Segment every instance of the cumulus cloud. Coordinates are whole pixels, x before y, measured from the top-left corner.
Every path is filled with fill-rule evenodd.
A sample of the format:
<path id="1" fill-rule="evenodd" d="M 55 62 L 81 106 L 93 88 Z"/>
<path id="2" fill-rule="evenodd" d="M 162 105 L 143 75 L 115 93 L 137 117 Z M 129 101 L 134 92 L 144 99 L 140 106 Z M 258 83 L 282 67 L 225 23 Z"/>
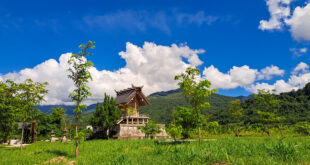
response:
<path id="1" fill-rule="evenodd" d="M 275 90 L 274 92 L 276 93 L 289 92 L 289 91 L 298 89 L 298 87 L 295 87 L 288 83 L 287 83 L 283 80 L 277 80 L 274 84 L 262 83 L 258 83 L 250 85 L 244 88 L 247 90 L 251 92 L 256 93 L 258 89 L 262 90 L 263 89 L 271 91 Z"/>
<path id="2" fill-rule="evenodd" d="M 145 42 L 142 48 L 131 43 L 126 43 L 126 50 L 119 53 L 119 55 L 126 61 L 126 66 L 123 67 L 116 71 L 100 70 L 94 67 L 90 69 L 93 79 L 88 85 L 90 86 L 93 97 L 85 101 L 88 104 L 94 103 L 103 99 L 105 93 L 115 96 L 114 90 L 120 90 L 131 86 L 131 84 L 138 85 L 144 85 L 143 91 L 147 95 L 154 92 L 173 89 L 177 88 L 177 83 L 174 79 L 175 75 L 184 72 L 186 68 L 190 66 L 195 67 L 203 63 L 199 58 L 198 55 L 204 52 L 204 50 L 193 50 L 184 45 L 178 46 L 174 44 L 170 46 L 165 46 L 157 45 L 153 43 Z M 44 104 L 72 104 L 71 100 L 68 97 L 69 93 L 74 89 L 73 83 L 67 77 L 67 71 L 68 66 L 67 62 L 71 55 L 71 53 L 67 53 L 61 55 L 58 61 L 51 59 L 44 62 L 32 68 L 24 69 L 18 72 L 0 75 L 0 80 L 11 79 L 18 82 L 22 82 L 29 77 L 35 81 L 42 82 L 46 81 L 50 83 L 48 87 L 49 92 L 46 98 L 47 102 Z"/>
<path id="3" fill-rule="evenodd" d="M 296 74 L 300 72 L 304 72 L 302 73 L 308 72 L 309 66 L 309 65 L 303 62 L 301 62 L 293 69 L 292 74 Z"/>
<path id="4" fill-rule="evenodd" d="M 290 9 L 289 4 L 290 4 L 292 0 L 268 0 L 266 1 L 270 15 L 270 19 L 268 20 L 261 20 L 260 22 L 259 29 L 264 30 L 274 30 L 274 29 L 278 30 L 282 29 L 283 25 L 283 20 L 289 16 L 290 14 Z"/>
<path id="5" fill-rule="evenodd" d="M 261 72 L 259 73 L 257 79 L 259 80 L 266 79 L 264 80 L 269 80 L 274 76 L 283 76 L 285 72 L 284 70 L 279 69 L 279 67 L 271 65 L 272 66 L 267 66 L 267 67 L 259 71 Z"/>
<path id="6" fill-rule="evenodd" d="M 232 89 L 238 87 L 246 87 L 249 85 L 253 84 L 255 81 L 260 80 L 269 80 L 274 76 L 283 76 L 285 71 L 280 69 L 276 66 L 271 65 L 264 68 L 259 71 L 256 69 L 251 69 L 249 66 L 245 65 L 240 67 L 234 66 L 226 73 L 221 72 L 216 68 L 212 65 L 211 66 L 204 69 L 203 73 L 203 77 L 208 80 L 212 82 L 212 87 L 215 88 L 228 89 Z"/>
<path id="7" fill-rule="evenodd" d="M 212 65 L 211 66 L 204 69 L 203 74 L 203 78 L 204 78 L 212 82 L 212 88 L 231 89 L 241 86 L 242 87 L 251 84 L 255 81 L 256 77 L 257 71 L 256 69 L 250 69 L 249 66 L 245 65 L 241 67 L 237 67 L 235 66 L 226 73 L 221 72 L 216 68 Z"/>
<path id="8" fill-rule="evenodd" d="M 292 13 L 290 9 L 291 3 L 295 0 L 267 0 L 266 2 L 270 14 L 270 18 L 267 22 L 267 20 L 261 20 L 260 22 L 259 29 L 264 30 L 279 30 L 283 28 L 284 26 L 288 26 L 289 27 L 291 32 L 294 39 L 299 40 L 310 40 L 310 5 L 309 1 L 305 2 L 305 6 L 298 6 L 293 9 Z"/>
<path id="9" fill-rule="evenodd" d="M 305 7 L 301 7 L 299 6 L 295 8 L 291 18 L 285 20 L 285 23 L 290 26 L 290 30 L 293 36 L 296 40 L 310 40 L 310 3 L 308 3 Z"/>
<path id="10" fill-rule="evenodd" d="M 281 80 L 277 80 L 276 82 L 272 84 L 264 83 L 258 83 L 258 82 L 245 87 L 245 89 L 251 92 L 257 92 L 258 89 L 276 90 L 275 93 L 288 92 L 292 90 L 296 90 L 302 88 L 308 83 L 310 82 L 310 74 L 308 70 L 309 67 L 308 64 L 301 62 L 293 69 L 292 74 L 288 80 L 288 81 Z M 299 73 L 298 75 L 296 74 Z"/>

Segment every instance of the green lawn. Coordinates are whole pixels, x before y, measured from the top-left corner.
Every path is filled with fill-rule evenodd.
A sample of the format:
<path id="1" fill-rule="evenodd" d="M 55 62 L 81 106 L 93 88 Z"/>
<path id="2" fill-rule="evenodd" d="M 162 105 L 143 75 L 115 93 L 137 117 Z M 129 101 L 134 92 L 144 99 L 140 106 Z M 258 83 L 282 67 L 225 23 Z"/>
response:
<path id="1" fill-rule="evenodd" d="M 58 143 L 41 142 L 25 147 L 23 151 L 20 151 L 19 148 L 7 148 L 0 145 L 0 164 L 8 165 L 11 164 L 47 164 L 56 162 L 62 162 L 62 164 L 93 164 L 183 164 L 276 164 L 310 164 L 310 137 L 296 136 L 298 137 L 286 137 L 283 139 L 279 137 L 242 137 L 238 138 L 232 137 L 216 137 L 203 142 L 200 144 L 197 142 L 185 142 L 176 144 L 170 143 L 159 143 L 155 140 L 98 140 L 86 141 L 80 145 L 80 157 L 76 159 L 74 156 L 74 145 L 71 143 Z M 59 158 L 53 160 L 53 158 Z"/>

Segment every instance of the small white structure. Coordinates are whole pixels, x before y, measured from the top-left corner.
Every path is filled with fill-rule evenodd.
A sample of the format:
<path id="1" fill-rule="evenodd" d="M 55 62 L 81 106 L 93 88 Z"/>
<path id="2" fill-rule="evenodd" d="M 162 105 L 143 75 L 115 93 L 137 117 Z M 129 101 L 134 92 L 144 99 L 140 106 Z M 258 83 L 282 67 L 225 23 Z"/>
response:
<path id="1" fill-rule="evenodd" d="M 93 131 L 93 127 L 91 125 L 87 125 L 86 128 L 87 129 L 89 129 Z"/>

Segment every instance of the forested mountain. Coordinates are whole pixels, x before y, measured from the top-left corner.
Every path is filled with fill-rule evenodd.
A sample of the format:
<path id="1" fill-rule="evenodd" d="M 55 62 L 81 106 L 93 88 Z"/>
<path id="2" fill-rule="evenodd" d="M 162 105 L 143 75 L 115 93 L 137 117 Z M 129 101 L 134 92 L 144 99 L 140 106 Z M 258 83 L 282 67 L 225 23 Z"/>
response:
<path id="1" fill-rule="evenodd" d="M 140 113 L 147 114 L 155 121 L 159 123 L 162 123 L 169 124 L 172 118 L 172 112 L 173 108 L 177 108 L 179 106 L 190 107 L 189 103 L 187 102 L 182 94 L 182 91 L 179 89 L 175 90 L 172 90 L 164 92 L 159 92 L 151 94 L 148 98 L 150 102 L 150 105 L 143 107 L 140 108 Z M 227 110 L 228 106 L 230 103 L 230 101 L 237 99 L 233 97 L 232 97 L 215 94 L 214 93 L 211 97 L 207 98 L 211 105 L 205 112 L 206 113 L 210 116 L 219 116 L 223 111 Z"/>
<path id="2" fill-rule="evenodd" d="M 75 106 L 74 108 L 74 106 L 66 105 L 39 105 L 35 107 L 39 109 L 40 109 L 41 112 L 46 113 L 50 113 L 52 112 L 52 108 L 61 107 L 65 109 L 66 110 L 66 114 L 69 115 L 73 115 L 74 113 Z M 96 104 L 91 104 L 93 105 L 89 105 L 85 111 L 86 112 L 92 111 L 96 108 Z"/>
<path id="3" fill-rule="evenodd" d="M 168 124 L 171 119 L 171 116 L 173 108 L 177 108 L 178 106 L 182 106 L 189 107 L 188 103 L 182 95 L 182 91 L 179 89 L 175 89 L 177 90 L 173 90 L 167 91 L 154 93 L 148 96 L 149 102 L 150 100 L 150 105 L 142 107 L 140 107 L 140 113 L 144 114 L 148 114 L 152 119 L 158 123 L 163 123 Z M 207 112 L 217 117 L 222 111 L 226 110 L 230 102 L 237 98 L 215 94 L 207 99 L 211 104 L 210 108 L 208 108 Z M 41 110 L 41 112 L 47 113 L 51 113 L 52 107 L 63 107 L 66 111 L 69 116 L 74 114 L 73 109 L 74 111 L 74 106 L 62 105 L 41 105 L 36 107 Z M 96 104 L 91 104 L 93 105 L 88 106 L 87 110 L 83 111 L 86 113 L 91 113 L 96 109 Z"/>
<path id="4" fill-rule="evenodd" d="M 296 91 L 286 92 L 288 93 L 282 93 L 276 96 L 276 97 L 280 102 L 280 106 L 278 112 L 278 116 L 283 117 L 283 121 L 281 121 L 281 123 L 286 124 L 294 124 L 298 122 L 305 121 L 309 122 L 310 120 L 310 83 L 308 83 L 305 87 Z M 254 123 L 257 118 L 256 113 L 257 109 L 253 106 L 253 99 L 251 98 L 246 100 L 242 103 L 242 104 L 245 110 L 246 110 L 245 117 L 247 119 L 244 119 L 245 123 Z"/>
<path id="5" fill-rule="evenodd" d="M 148 114 L 152 119 L 158 123 L 162 123 L 167 124 L 171 122 L 172 116 L 172 110 L 178 106 L 182 106 L 189 107 L 189 104 L 182 95 L 182 91 L 179 89 L 167 91 L 154 93 L 148 96 L 150 103 L 148 106 L 140 107 L 140 114 Z M 310 82 L 302 89 L 281 94 L 276 96 L 280 101 L 281 106 L 278 112 L 280 116 L 286 117 L 283 122 L 290 124 L 296 123 L 300 121 L 310 121 Z M 228 124 L 231 117 L 227 112 L 228 106 L 232 100 L 238 99 L 242 99 L 242 105 L 245 109 L 244 120 L 246 122 L 253 122 L 257 116 L 255 107 L 251 107 L 253 100 L 253 96 L 251 95 L 247 97 L 242 96 L 236 97 L 232 97 L 215 94 L 214 93 L 211 97 L 207 98 L 211 106 L 204 112 L 208 117 L 209 121 L 217 121 L 222 124 Z M 54 105 L 40 105 L 42 106 L 37 106 L 42 112 L 47 113 L 51 112 L 51 108 L 60 106 L 67 110 L 67 115 L 73 115 L 74 106 Z M 84 113 L 92 113 L 97 105 L 92 103 Z"/>

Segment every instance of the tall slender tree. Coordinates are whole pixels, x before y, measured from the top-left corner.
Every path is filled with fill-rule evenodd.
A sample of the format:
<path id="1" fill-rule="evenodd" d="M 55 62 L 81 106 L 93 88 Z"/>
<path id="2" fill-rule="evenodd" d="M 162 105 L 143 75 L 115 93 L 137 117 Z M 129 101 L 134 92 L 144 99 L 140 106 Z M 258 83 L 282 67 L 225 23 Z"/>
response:
<path id="1" fill-rule="evenodd" d="M 53 119 L 53 121 L 56 125 L 57 123 L 58 128 L 61 129 L 61 123 L 64 119 L 65 114 L 66 116 L 66 111 L 65 109 L 61 107 L 56 107 L 58 108 L 52 108 L 52 112 L 51 115 Z"/>
<path id="2" fill-rule="evenodd" d="M 235 136 L 239 137 L 240 131 L 241 119 L 243 115 L 243 109 L 240 103 L 240 99 L 237 99 L 230 102 L 231 103 L 228 108 L 229 112 L 230 112 L 233 119 L 233 125 L 234 123 L 236 127 L 235 130 Z"/>
<path id="3" fill-rule="evenodd" d="M 26 79 L 24 83 L 19 84 L 19 95 L 18 93 L 19 98 L 22 102 L 22 105 L 20 109 L 21 110 L 22 118 L 22 126 L 21 145 L 20 147 L 22 151 L 23 144 L 24 132 L 24 127 L 26 126 L 26 122 L 30 120 L 35 118 L 38 113 L 34 106 L 39 104 L 45 101 L 44 97 L 48 92 L 49 91 L 45 89 L 48 84 L 47 82 L 42 83 L 36 82 L 34 82 L 30 79 Z"/>
<path id="4" fill-rule="evenodd" d="M 267 90 L 258 90 L 257 94 L 254 94 L 254 102 L 253 107 L 254 105 L 257 110 L 257 113 L 260 118 L 260 122 L 265 125 L 265 129 L 268 136 L 272 135 L 271 134 L 270 129 L 270 125 L 273 123 L 279 122 L 284 119 L 284 118 L 277 115 L 280 107 L 280 100 L 277 99 L 275 94 L 274 94 Z"/>
<path id="5" fill-rule="evenodd" d="M 88 41 L 85 45 L 83 41 L 83 43 L 78 47 L 82 50 L 76 54 L 72 54 L 71 58 L 67 61 L 70 66 L 68 69 L 69 74 L 68 77 L 73 80 L 73 82 L 75 86 L 75 88 L 72 93 L 71 92 L 69 96 L 75 103 L 75 107 L 74 114 L 76 123 L 75 132 L 75 147 L 76 145 L 75 154 L 77 158 L 79 156 L 79 152 L 78 147 L 80 140 L 83 137 L 79 137 L 78 131 L 79 121 L 80 115 L 83 110 L 87 108 L 87 106 L 82 104 L 83 100 L 92 95 L 90 91 L 90 89 L 87 85 L 87 84 L 92 78 L 91 74 L 89 70 L 93 65 L 92 61 L 87 61 L 86 57 L 91 55 L 93 54 L 87 51 L 90 49 L 94 49 L 95 47 L 93 41 Z"/>
<path id="6" fill-rule="evenodd" d="M 175 80 L 179 81 L 178 86 L 183 90 L 183 94 L 187 100 L 188 100 L 192 107 L 192 111 L 195 115 L 196 120 L 198 128 L 199 143 L 200 141 L 201 143 L 201 118 L 200 120 L 201 112 L 211 105 L 207 102 L 206 98 L 217 91 L 216 89 L 209 89 L 211 85 L 211 82 L 207 80 L 202 80 L 198 81 L 197 79 L 200 77 L 200 73 L 199 69 L 188 67 L 184 73 L 175 76 Z"/>

